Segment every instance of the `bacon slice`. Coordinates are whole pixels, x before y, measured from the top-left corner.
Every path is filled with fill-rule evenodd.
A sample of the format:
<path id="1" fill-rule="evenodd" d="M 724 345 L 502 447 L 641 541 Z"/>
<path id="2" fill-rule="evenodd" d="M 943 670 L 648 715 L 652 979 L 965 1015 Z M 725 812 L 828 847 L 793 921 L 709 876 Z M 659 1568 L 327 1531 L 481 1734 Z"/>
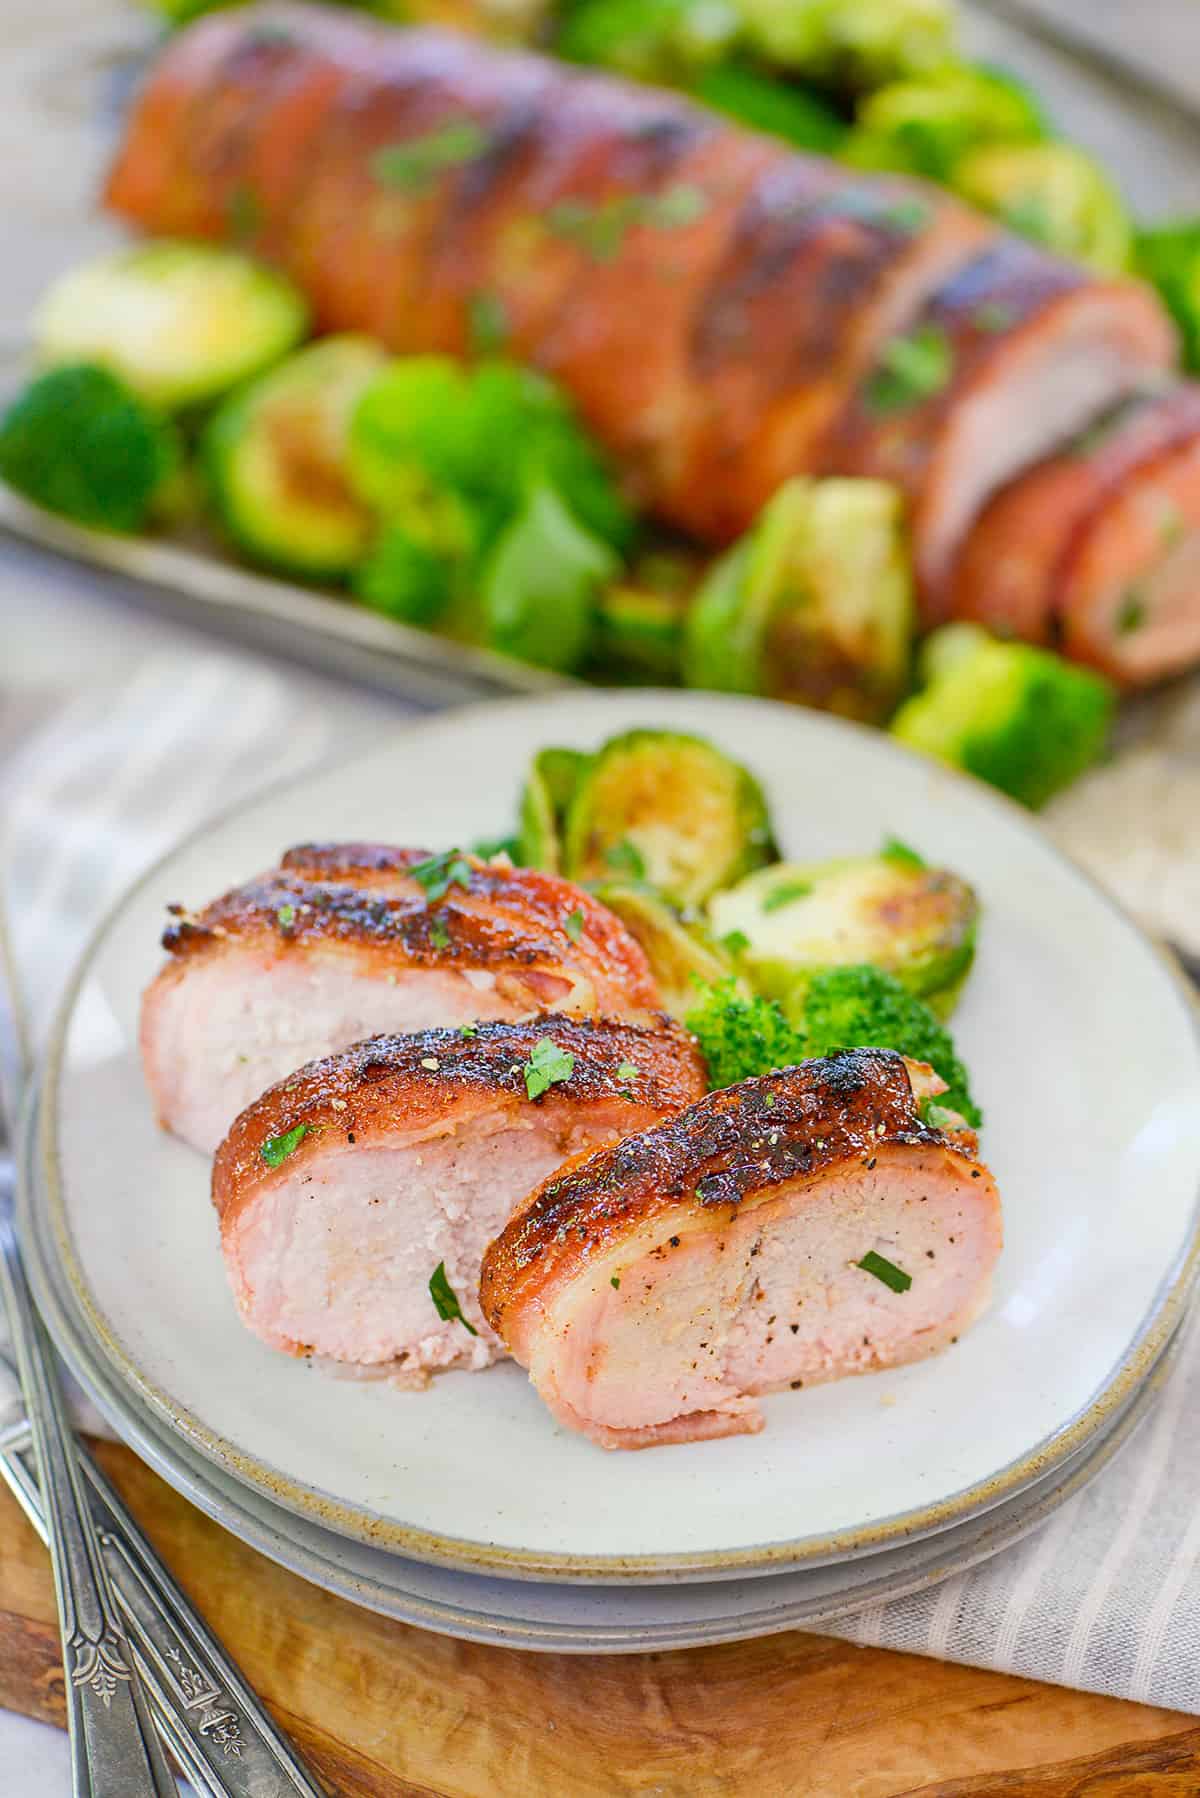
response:
<path id="1" fill-rule="evenodd" d="M 943 1132 L 921 1121 L 918 1099 L 945 1088 L 930 1070 L 887 1051 L 868 1048 L 813 1061 L 709 1095 L 673 1119 L 572 1164 L 551 1178 L 512 1219 L 484 1257 L 480 1294 L 484 1313 L 558 1419 L 608 1448 L 633 1448 L 755 1431 L 764 1425 L 757 1395 L 915 1360 L 948 1345 L 979 1313 L 1002 1242 L 999 1198 L 970 1131 Z"/>
<path id="2" fill-rule="evenodd" d="M 197 1148 L 211 1153 L 244 1105 L 300 1064 L 383 1030 L 406 1031 L 486 1019 L 519 1019 L 550 1009 L 575 1015 L 643 1018 L 658 1009 L 659 996 L 642 949 L 614 916 L 582 890 L 555 877 L 469 856 L 457 859 L 467 885 L 452 881 L 440 898 L 409 871 L 429 858 L 425 851 L 366 844 L 293 848 L 276 869 L 223 896 L 195 915 L 179 911 L 162 939 L 172 958 L 148 987 L 142 1006 L 141 1045 L 145 1074 L 162 1124 Z"/>
<path id="3" fill-rule="evenodd" d="M 409 1036 L 380 1036 L 305 1067 L 263 1095 L 237 1118 L 214 1163 L 213 1194 L 229 1276 L 243 1321 L 272 1346 L 422 1383 L 432 1369 L 486 1366 L 506 1352 L 479 1310 L 477 1291 L 482 1251 L 529 1189 L 576 1152 L 608 1144 L 674 1113 L 704 1090 L 703 1065 L 685 1034 L 664 1018 L 650 1028 L 553 1016 L 531 1022 L 482 1024 L 469 1035 L 443 1028 Z M 524 1069 L 547 1041 L 571 1058 L 544 1092 L 530 1099 Z"/>

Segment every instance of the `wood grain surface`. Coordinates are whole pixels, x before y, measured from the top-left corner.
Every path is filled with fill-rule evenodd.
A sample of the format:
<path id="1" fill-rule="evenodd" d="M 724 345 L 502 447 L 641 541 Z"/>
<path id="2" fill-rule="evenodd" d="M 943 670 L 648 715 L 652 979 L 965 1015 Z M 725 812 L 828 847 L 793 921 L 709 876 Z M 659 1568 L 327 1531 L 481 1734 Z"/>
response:
<path id="1" fill-rule="evenodd" d="M 749 1643 L 638 1657 L 546 1656 L 456 1642 L 363 1612 L 277 1568 L 202 1516 L 124 1448 L 100 1443 L 98 1456 L 168 1564 L 333 1791 L 345 1798 L 702 1798 L 897 1798 L 901 1794 L 940 1798 L 1194 1798 L 1200 1791 L 1200 1725 L 1187 1716 L 795 1632 Z M 61 1725 L 65 1716 L 52 1587 L 46 1554 L 6 1491 L 0 1489 L 0 1704 Z"/>

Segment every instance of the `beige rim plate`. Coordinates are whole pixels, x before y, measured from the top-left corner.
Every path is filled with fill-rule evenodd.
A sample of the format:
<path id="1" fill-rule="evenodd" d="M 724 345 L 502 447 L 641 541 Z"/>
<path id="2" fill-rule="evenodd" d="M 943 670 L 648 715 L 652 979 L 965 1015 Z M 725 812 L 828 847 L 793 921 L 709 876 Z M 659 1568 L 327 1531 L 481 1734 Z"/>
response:
<path id="1" fill-rule="evenodd" d="M 40 1218 L 94 1351 L 168 1429 L 234 1476 L 304 1517 L 415 1558 L 501 1574 L 569 1580 L 712 1578 L 837 1561 L 957 1524 L 1031 1484 L 1091 1444 L 1144 1380 L 1179 1317 L 1194 1268 L 1200 1176 L 1200 1049 L 1188 995 L 1134 925 L 1053 849 L 1030 818 L 975 784 L 907 755 L 873 732 L 759 702 L 688 694 L 579 694 L 472 710 L 405 730 L 372 757 L 270 795 L 212 825 L 143 878 L 96 937 L 66 1001 L 47 1066 L 43 1141 L 45 1212 Z M 984 1141 L 1005 1198 L 1008 1241 L 990 1311 L 952 1352 L 909 1369 L 769 1399 L 762 1436 L 613 1457 L 554 1427 L 516 1367 L 442 1378 L 426 1395 L 337 1381 L 270 1352 L 240 1328 L 224 1284 L 201 1160 L 156 1132 L 142 1089 L 135 1055 L 136 996 L 157 965 L 156 935 L 166 901 L 201 899 L 266 864 L 292 840 L 345 834 L 447 844 L 503 829 L 528 755 L 548 740 L 592 745 L 614 730 L 645 722 L 700 730 L 739 752 L 766 780 L 784 848 L 806 858 L 872 846 L 892 832 L 974 878 L 987 907 L 980 959 L 955 1027 L 989 1117 Z"/>

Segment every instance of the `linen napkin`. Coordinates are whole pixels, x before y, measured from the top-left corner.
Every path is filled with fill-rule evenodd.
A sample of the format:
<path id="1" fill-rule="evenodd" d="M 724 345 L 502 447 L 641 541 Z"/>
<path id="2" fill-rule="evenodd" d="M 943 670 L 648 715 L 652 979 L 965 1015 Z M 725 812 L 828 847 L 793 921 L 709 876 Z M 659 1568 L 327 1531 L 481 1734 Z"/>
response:
<path id="1" fill-rule="evenodd" d="M 43 1041 L 59 990 L 95 923 L 124 888 L 172 842 L 241 796 L 378 734 L 379 715 L 361 695 L 327 689 L 298 703 L 296 676 L 226 654 L 163 651 L 149 658 L 120 683 L 76 697 L 28 738 L 0 773 L 3 830 L 2 888 L 34 1044 Z M 1038 1533 L 985 1565 L 918 1596 L 874 1607 L 834 1631 L 854 1641 L 906 1650 L 1200 1713 L 1200 1430 L 1200 1333 L 1191 1329 L 1164 1397 L 1124 1453 Z"/>

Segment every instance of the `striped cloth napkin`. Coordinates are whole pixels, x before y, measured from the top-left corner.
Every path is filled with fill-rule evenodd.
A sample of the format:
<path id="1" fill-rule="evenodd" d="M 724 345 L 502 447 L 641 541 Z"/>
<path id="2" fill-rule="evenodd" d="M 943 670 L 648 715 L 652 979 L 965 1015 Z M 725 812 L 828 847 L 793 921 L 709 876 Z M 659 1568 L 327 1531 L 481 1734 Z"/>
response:
<path id="1" fill-rule="evenodd" d="M 301 677 L 224 654 L 163 651 L 147 659 L 122 684 L 78 696 L 28 737 L 0 772 L 4 830 L 2 888 L 35 1044 L 42 1040 L 66 973 L 100 915 L 149 862 L 200 822 L 244 794 L 378 737 L 382 709 L 362 696 L 328 688 L 298 692 Z M 854 1641 L 936 1656 L 1200 1713 L 1200 1430 L 1200 1333 L 1192 1329 L 1166 1394 L 1124 1454 L 1035 1535 L 982 1566 L 915 1597 L 874 1607 L 838 1631 Z"/>

